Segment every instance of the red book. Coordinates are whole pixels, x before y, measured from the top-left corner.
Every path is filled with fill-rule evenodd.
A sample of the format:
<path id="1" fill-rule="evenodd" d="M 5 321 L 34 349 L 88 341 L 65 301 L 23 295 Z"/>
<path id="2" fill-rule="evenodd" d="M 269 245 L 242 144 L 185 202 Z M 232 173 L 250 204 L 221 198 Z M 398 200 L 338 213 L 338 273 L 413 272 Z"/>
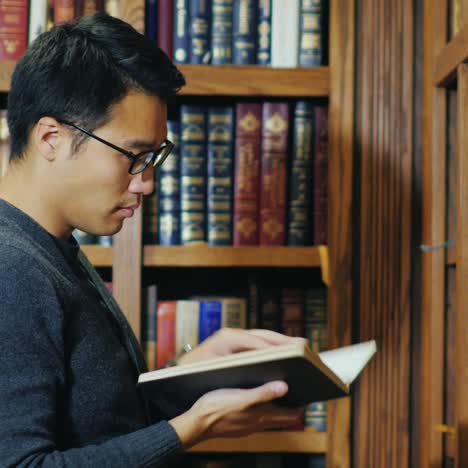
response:
<path id="1" fill-rule="evenodd" d="M 237 103 L 236 108 L 235 164 L 233 235 L 233 245 L 258 245 L 258 204 L 259 168 L 261 148 L 261 104 L 251 103 Z"/>
<path id="2" fill-rule="evenodd" d="M 177 301 L 160 301 L 157 305 L 157 351 L 156 362 L 157 368 L 161 368 L 169 361 L 175 357 L 175 323 L 176 305 Z"/>
<path id="3" fill-rule="evenodd" d="M 314 245 L 326 245 L 328 242 L 328 107 L 317 107 L 314 108 L 315 130 L 315 149 L 313 167 L 314 174 L 313 179 L 313 205 Z"/>
<path id="4" fill-rule="evenodd" d="M 28 0 L 0 0 L 0 60 L 18 60 L 25 52 L 27 45 L 28 23 Z"/>
<path id="5" fill-rule="evenodd" d="M 286 203 L 287 181 L 287 161 L 289 118 L 288 103 L 263 103 L 263 122 L 260 197 L 260 245 L 284 245 L 286 240 Z"/>
<path id="6" fill-rule="evenodd" d="M 54 24 L 58 24 L 64 22 L 72 20 L 75 18 L 75 7 L 74 0 L 54 0 Z"/>
<path id="7" fill-rule="evenodd" d="M 157 18 L 158 24 L 157 26 L 158 42 L 159 47 L 172 59 L 173 55 L 173 26 L 174 22 L 173 15 L 174 8 L 172 0 L 158 0 L 158 9 Z"/>

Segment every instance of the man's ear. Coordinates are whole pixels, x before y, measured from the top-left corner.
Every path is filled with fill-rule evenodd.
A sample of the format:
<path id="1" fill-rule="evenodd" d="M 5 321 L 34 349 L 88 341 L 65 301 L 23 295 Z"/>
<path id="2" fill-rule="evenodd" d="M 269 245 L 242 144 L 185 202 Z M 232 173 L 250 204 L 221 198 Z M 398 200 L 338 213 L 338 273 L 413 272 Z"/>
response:
<path id="1" fill-rule="evenodd" d="M 31 136 L 33 141 L 32 142 L 39 152 L 46 160 L 51 161 L 55 160 L 60 145 L 63 141 L 65 137 L 65 130 L 63 126 L 53 118 L 49 117 L 42 117 L 36 124 L 33 129 Z"/>

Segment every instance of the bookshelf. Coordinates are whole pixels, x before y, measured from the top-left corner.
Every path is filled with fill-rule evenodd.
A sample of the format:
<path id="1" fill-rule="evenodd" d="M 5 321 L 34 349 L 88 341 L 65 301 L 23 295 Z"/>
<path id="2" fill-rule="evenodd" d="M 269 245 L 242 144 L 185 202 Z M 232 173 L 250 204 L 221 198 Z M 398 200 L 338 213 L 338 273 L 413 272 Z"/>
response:
<path id="1" fill-rule="evenodd" d="M 112 267 L 113 263 L 113 251 L 112 247 L 106 247 L 98 245 L 83 245 L 81 248 L 85 254 L 94 266 L 101 267 Z"/>
<path id="2" fill-rule="evenodd" d="M 468 113 L 468 68 L 465 62 L 468 57 L 468 8 L 462 0 L 428 0 L 424 2 L 425 11 L 424 34 L 424 93 L 423 160 L 424 179 L 423 192 L 423 244 L 438 246 L 453 240 L 455 245 L 426 251 L 422 258 L 422 329 L 421 410 L 420 425 L 421 429 L 420 466 L 424 468 L 431 466 L 468 466 L 468 406 L 466 399 L 468 388 L 468 368 L 465 355 L 468 344 L 468 329 L 466 281 L 468 277 L 468 171 L 466 166 Z"/>

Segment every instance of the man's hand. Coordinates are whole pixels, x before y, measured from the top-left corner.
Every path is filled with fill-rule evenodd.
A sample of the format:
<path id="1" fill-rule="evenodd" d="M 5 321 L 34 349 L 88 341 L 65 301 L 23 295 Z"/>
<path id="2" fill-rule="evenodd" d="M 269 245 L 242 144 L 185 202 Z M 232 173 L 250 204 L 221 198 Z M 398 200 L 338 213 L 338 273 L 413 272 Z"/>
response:
<path id="1" fill-rule="evenodd" d="M 287 383 L 280 381 L 274 381 L 252 389 L 223 389 L 210 392 L 201 397 L 192 407 L 189 411 L 171 420 L 170 424 L 175 428 L 185 450 L 201 441 L 213 438 L 243 436 L 266 429 L 287 427 L 295 423 L 304 413 L 304 408 L 287 408 L 273 405 L 271 401 L 280 397 L 287 393 Z"/>
<path id="2" fill-rule="evenodd" d="M 223 328 L 208 338 L 190 352 L 180 357 L 177 364 L 187 364 L 201 361 L 207 359 L 250 350 L 261 349 L 271 346 L 291 344 L 298 341 L 307 342 L 304 338 L 289 337 L 285 335 L 268 330 L 249 330 L 230 328 Z"/>

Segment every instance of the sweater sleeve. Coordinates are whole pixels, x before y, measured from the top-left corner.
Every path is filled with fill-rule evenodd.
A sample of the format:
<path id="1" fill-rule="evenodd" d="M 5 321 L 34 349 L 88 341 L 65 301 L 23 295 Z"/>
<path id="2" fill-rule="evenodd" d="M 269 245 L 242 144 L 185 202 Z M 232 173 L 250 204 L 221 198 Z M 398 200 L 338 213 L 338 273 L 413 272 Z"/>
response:
<path id="1" fill-rule="evenodd" d="M 60 416 L 57 403 L 59 389 L 66 384 L 67 376 L 64 363 L 63 323 L 64 319 L 60 301 L 52 284 L 35 263 L 24 254 L 17 252 L 13 255 L 1 255 L 0 272 L 0 466 L 57 467 L 164 467 L 181 449 L 180 440 L 170 424 L 164 421 L 125 435 L 120 435 L 99 444 L 61 450 L 58 446 L 59 437 L 57 420 Z"/>

